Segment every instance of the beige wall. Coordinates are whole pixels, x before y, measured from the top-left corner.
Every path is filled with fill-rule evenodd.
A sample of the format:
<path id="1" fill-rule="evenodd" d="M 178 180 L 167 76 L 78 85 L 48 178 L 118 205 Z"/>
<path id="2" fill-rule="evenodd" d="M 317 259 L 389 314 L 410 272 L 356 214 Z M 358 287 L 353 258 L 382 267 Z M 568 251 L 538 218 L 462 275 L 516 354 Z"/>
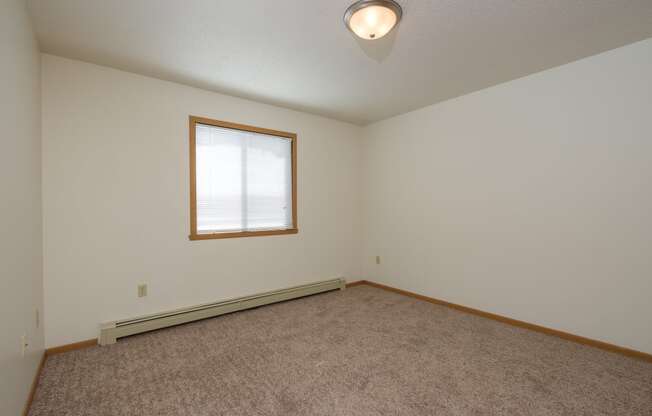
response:
<path id="1" fill-rule="evenodd" d="M 0 5 L 0 131 L 1 142 L 0 159 L 0 188 L 2 195 L 0 206 L 0 341 L 0 415 L 19 415 L 22 410 L 43 351 L 43 329 L 36 326 L 36 309 L 42 310 L 43 281 L 42 275 L 41 188 L 40 132 L 40 98 L 39 53 L 24 2 L 20 0 L 1 0 Z M 25 357 L 21 356 L 21 337 L 25 333 L 29 344 Z"/>
<path id="2" fill-rule="evenodd" d="M 652 149 L 651 104 L 652 39 L 380 122 L 364 128 L 54 56 L 43 55 L 43 134 L 46 345 L 53 346 L 95 337 L 101 322 L 338 276 L 354 279 L 363 277 L 461 304 L 652 353 L 651 319 L 652 223 L 647 216 L 652 209 Z M 187 116 L 192 114 L 299 133 L 299 235 L 188 242 L 188 181 Z M 136 298 L 136 285 L 149 283 L 149 297 Z M 375 255 L 381 255 L 381 265 L 374 265 Z"/>
<path id="3" fill-rule="evenodd" d="M 359 165 L 361 146 L 359 127 L 318 117 L 50 55 L 43 55 L 43 168 L 46 346 L 54 346 L 97 337 L 99 323 L 340 276 L 353 279 L 360 276 L 360 212 Z M 300 234 L 294 235 L 189 242 L 188 118 L 189 114 L 298 133 L 298 210 Z M 149 284 L 149 297 L 137 298 L 137 285 L 143 281 Z"/>
<path id="4" fill-rule="evenodd" d="M 367 128 L 364 155 L 364 276 L 397 287 L 487 311 L 652 353 L 652 78 L 652 40 L 648 40 L 377 123 Z M 381 265 L 374 265 L 375 255 L 381 255 Z"/>

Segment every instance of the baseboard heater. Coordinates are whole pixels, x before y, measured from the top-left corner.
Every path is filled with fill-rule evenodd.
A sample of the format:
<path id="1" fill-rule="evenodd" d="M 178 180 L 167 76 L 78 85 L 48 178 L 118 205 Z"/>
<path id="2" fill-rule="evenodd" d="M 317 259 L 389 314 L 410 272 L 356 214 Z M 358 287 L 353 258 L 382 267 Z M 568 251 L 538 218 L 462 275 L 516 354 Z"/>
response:
<path id="1" fill-rule="evenodd" d="M 283 289 L 212 303 L 199 305 L 166 312 L 106 323 L 101 325 L 99 341 L 100 346 L 114 344 L 118 338 L 212 317 L 283 301 L 328 291 L 345 288 L 345 279 L 337 278 Z"/>

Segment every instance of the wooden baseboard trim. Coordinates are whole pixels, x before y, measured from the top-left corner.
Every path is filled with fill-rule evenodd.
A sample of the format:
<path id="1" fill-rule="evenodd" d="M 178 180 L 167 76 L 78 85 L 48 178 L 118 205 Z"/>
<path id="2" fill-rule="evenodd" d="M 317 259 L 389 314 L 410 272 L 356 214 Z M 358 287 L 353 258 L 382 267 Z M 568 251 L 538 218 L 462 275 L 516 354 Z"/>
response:
<path id="1" fill-rule="evenodd" d="M 87 340 L 69 344 L 49 348 L 45 350 L 44 356 L 48 356 L 86 348 L 94 347 L 99 344 L 97 339 L 91 339 Z M 346 283 L 346 287 L 353 287 L 358 286 L 364 284 L 368 284 L 370 283 L 363 280 Z"/>
<path id="2" fill-rule="evenodd" d="M 22 415 L 27 416 L 31 407 L 45 362 L 49 356 L 70 351 L 91 347 L 97 345 L 97 339 L 91 339 L 93 340 L 88 340 L 61 346 L 49 348 L 44 351 L 38 368 L 33 381 Z"/>
<path id="3" fill-rule="evenodd" d="M 392 292 L 442 306 L 514 326 L 557 337 L 580 344 L 585 345 L 652 363 L 652 354 L 647 353 L 599 341 L 557 330 L 483 311 L 465 306 L 434 298 L 366 280 L 360 280 L 345 284 L 347 288 L 366 285 Z M 48 356 L 80 349 L 89 348 L 97 345 L 97 338 L 79 342 L 46 349 L 43 355 L 33 381 L 22 416 L 27 416 L 30 409 L 44 364 Z"/>
<path id="4" fill-rule="evenodd" d="M 457 304 L 411 292 L 366 280 L 362 280 L 357 282 L 353 282 L 351 286 L 366 285 L 389 291 L 431 303 L 451 308 L 460 311 L 507 324 L 518 327 L 557 337 L 580 344 L 589 346 L 629 357 L 638 359 L 652 363 L 652 354 L 647 353 L 612 344 L 545 327 L 499 315 Z"/>
<path id="5" fill-rule="evenodd" d="M 43 352 L 41 359 L 33 380 L 23 411 L 22 416 L 28 416 L 35 394 L 44 364 L 47 358 L 47 353 Z"/>
<path id="6" fill-rule="evenodd" d="M 97 339 L 90 339 L 92 340 L 87 340 L 75 343 L 54 347 L 46 349 L 45 354 L 48 356 L 81 349 L 93 347 L 97 345 L 98 343 Z"/>

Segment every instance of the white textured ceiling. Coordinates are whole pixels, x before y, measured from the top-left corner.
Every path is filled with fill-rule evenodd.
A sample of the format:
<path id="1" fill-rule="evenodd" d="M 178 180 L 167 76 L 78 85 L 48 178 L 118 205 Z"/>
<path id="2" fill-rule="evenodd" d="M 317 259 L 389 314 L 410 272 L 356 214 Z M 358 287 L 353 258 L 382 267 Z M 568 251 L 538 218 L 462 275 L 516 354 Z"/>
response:
<path id="1" fill-rule="evenodd" d="M 28 0 L 42 51 L 238 96 L 361 124 L 372 122 L 601 52 L 652 36 L 652 0 L 398 0 L 404 9 L 404 18 L 397 31 L 378 41 L 358 41 L 343 25 L 342 16 L 351 0 Z"/>

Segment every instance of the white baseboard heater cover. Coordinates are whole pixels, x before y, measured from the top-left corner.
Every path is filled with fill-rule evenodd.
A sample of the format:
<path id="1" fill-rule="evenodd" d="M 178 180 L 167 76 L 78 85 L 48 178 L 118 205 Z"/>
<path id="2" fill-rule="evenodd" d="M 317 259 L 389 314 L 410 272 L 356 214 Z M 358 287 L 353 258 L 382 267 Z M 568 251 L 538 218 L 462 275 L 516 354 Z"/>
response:
<path id="1" fill-rule="evenodd" d="M 163 328 L 243 310 L 292 299 L 328 291 L 345 288 L 345 279 L 339 278 L 258 294 L 206 304 L 155 314 L 101 324 L 99 344 L 104 345 L 114 344 L 118 338 Z"/>

